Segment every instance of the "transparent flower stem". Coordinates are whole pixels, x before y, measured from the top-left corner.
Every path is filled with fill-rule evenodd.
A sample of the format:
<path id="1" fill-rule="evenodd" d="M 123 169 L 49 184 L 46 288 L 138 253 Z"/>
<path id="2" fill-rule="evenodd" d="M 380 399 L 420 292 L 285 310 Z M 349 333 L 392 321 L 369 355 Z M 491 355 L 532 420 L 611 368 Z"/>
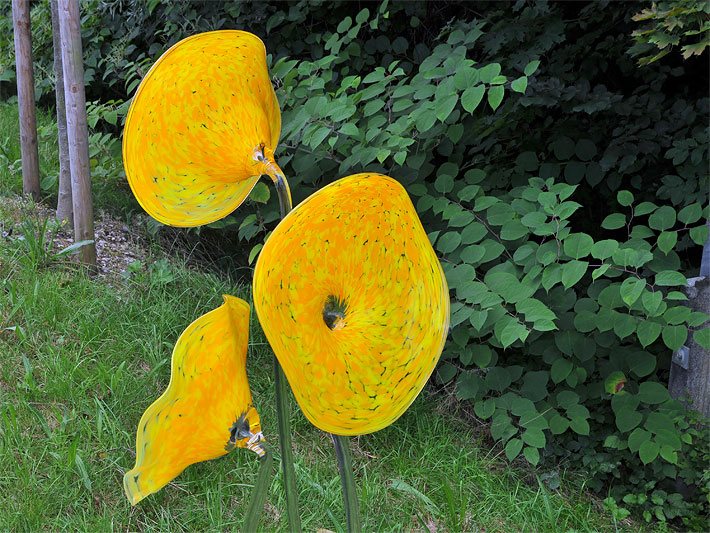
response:
<path id="1" fill-rule="evenodd" d="M 264 454 L 259 457 L 260 466 L 258 476 L 251 495 L 249 506 L 246 512 L 243 531 L 248 532 L 252 532 L 257 530 L 259 522 L 268 491 L 273 472 L 273 455 L 262 441 L 259 445 Z"/>
<path id="2" fill-rule="evenodd" d="M 343 498 L 347 523 L 347 529 L 349 533 L 360 533 L 362 530 L 357 492 L 352 467 L 352 458 L 349 441 L 349 437 L 339 436 L 331 434 L 335 449 L 342 486 Z"/>
<path id="3" fill-rule="evenodd" d="M 274 356 L 274 369 L 276 404 L 277 420 L 283 477 L 289 527 L 290 532 L 301 532 L 301 525 L 298 504 L 298 494 L 296 486 L 296 479 L 291 441 L 290 412 L 287 381 L 277 358 Z M 289 186 L 282 171 L 275 163 L 264 156 L 263 152 L 256 151 L 255 158 L 264 165 L 265 173 L 269 175 L 274 183 L 280 206 L 280 215 L 282 220 L 292 209 L 292 200 Z"/>

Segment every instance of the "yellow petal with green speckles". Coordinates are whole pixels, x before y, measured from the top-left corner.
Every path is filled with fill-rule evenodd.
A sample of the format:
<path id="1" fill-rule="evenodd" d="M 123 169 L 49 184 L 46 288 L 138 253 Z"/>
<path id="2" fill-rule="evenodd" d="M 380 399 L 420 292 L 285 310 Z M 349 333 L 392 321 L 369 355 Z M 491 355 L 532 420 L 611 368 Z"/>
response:
<path id="1" fill-rule="evenodd" d="M 193 321 L 180 336 L 173 350 L 170 384 L 166 390 L 143 414 L 137 430 L 135 466 L 124 475 L 124 488 L 129 501 L 134 505 L 147 496 L 161 489 L 191 464 L 220 457 L 235 447 L 248 447 L 262 456 L 263 452 L 255 442 L 261 438 L 260 418 L 253 405 L 246 373 L 246 358 L 248 342 L 250 309 L 247 303 L 236 297 L 224 296 L 225 304 Z M 250 434 L 256 435 L 250 441 Z"/>
<path id="2" fill-rule="evenodd" d="M 278 103 L 268 75 L 264 43 L 256 36 L 244 31 L 226 30 L 198 34 L 179 42 L 161 56 L 142 81 L 131 104 L 126 120 L 123 143 L 124 166 L 129 183 L 141 206 L 153 217 L 164 224 L 185 227 L 207 224 L 228 215 L 242 203 L 262 174 L 269 174 L 264 161 L 258 160 L 259 155 L 272 161 L 280 133 L 281 121 Z"/>
<path id="3" fill-rule="evenodd" d="M 438 361 L 448 332 L 449 316 L 449 294 L 443 271 L 406 191 L 396 180 L 379 174 L 358 174 L 337 181 L 316 192 L 293 210 L 274 230 L 261 251 L 255 270 L 253 286 L 254 303 L 260 322 L 305 415 L 318 428 L 339 435 L 365 434 L 384 428 L 401 416 L 422 389 Z"/>

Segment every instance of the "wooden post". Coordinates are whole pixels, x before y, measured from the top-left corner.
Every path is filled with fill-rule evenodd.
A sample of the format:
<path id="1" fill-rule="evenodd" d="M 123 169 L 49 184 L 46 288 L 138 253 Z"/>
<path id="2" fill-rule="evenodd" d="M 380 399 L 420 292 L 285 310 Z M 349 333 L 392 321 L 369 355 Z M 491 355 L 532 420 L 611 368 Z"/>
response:
<path id="1" fill-rule="evenodd" d="M 70 161 L 75 242 L 86 240 L 94 240 L 93 211 L 88 146 L 88 133 L 84 81 L 83 56 L 80 29 L 80 21 L 78 0 L 59 0 L 58 7 L 65 95 L 67 129 Z M 81 248 L 79 255 L 82 263 L 96 267 L 96 245 L 92 243 Z"/>
<path id="2" fill-rule="evenodd" d="M 68 144 L 63 70 L 61 52 L 61 43 L 57 0 L 50 0 L 52 26 L 54 62 L 56 106 L 58 137 L 59 169 L 58 198 L 56 212 L 57 220 L 73 225 L 73 211 L 72 200 L 70 162 L 68 148 Z"/>
<path id="3" fill-rule="evenodd" d="M 32 196 L 36 202 L 40 199 L 39 172 L 39 163 L 37 141 L 32 53 L 29 4 L 29 0 L 12 0 L 12 7 L 16 64 L 16 73 L 19 110 L 23 187 L 23 194 Z"/>

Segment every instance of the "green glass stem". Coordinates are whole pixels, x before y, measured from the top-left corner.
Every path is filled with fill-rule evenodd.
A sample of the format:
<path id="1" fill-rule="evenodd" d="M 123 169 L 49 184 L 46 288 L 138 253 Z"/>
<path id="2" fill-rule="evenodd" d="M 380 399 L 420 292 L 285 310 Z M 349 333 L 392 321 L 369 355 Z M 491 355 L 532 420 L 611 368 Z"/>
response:
<path id="1" fill-rule="evenodd" d="M 285 491 L 287 512 L 289 524 L 289 531 L 300 532 L 301 528 L 300 516 L 298 506 L 298 497 L 292 447 L 291 443 L 290 412 L 288 400 L 287 380 L 277 359 L 274 355 L 274 369 L 277 417 L 284 487 Z"/>
<path id="2" fill-rule="evenodd" d="M 246 513 L 243 531 L 248 532 L 255 532 L 257 529 L 268 491 L 273 471 L 273 455 L 263 442 L 259 446 L 266 452 L 263 456 L 259 458 L 260 466 L 257 480 L 252 491 L 250 503 Z"/>
<path id="3" fill-rule="evenodd" d="M 286 379 L 278 359 L 274 355 L 274 371 L 277 421 L 281 456 L 281 461 L 289 527 L 289 531 L 299 533 L 301 529 L 300 516 L 298 506 L 298 494 L 296 486 L 296 478 L 291 440 L 290 415 L 290 409 L 288 399 L 288 388 Z M 292 202 L 289 187 L 285 177 L 277 166 L 264 158 L 262 162 L 266 163 L 275 186 L 280 205 L 280 212 L 282 220 L 292 209 Z"/>
<path id="4" fill-rule="evenodd" d="M 352 467 L 352 457 L 349 442 L 349 437 L 338 436 L 331 434 L 335 449 L 342 486 L 343 497 L 347 523 L 347 529 L 349 533 L 360 533 L 362 530 L 357 492 Z"/>

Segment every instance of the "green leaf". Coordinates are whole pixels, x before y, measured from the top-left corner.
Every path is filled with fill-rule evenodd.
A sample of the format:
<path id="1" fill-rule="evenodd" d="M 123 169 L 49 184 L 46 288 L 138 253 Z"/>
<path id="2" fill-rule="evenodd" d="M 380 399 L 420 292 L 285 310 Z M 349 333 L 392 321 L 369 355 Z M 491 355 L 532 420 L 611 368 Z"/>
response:
<path id="1" fill-rule="evenodd" d="M 564 241 L 564 251 L 566 254 L 574 259 L 580 259 L 587 256 L 591 252 L 594 242 L 591 236 L 585 233 L 572 233 Z"/>
<path id="2" fill-rule="evenodd" d="M 489 289 L 501 295 L 505 301 L 513 303 L 520 300 L 520 282 L 517 277 L 507 272 L 489 272 L 485 278 L 485 282 Z"/>
<path id="3" fill-rule="evenodd" d="M 549 422 L 549 426 L 551 431 L 553 435 L 558 435 L 564 433 L 569 427 L 569 421 L 564 417 L 558 414 L 552 416 Z"/>
<path id="4" fill-rule="evenodd" d="M 516 311 L 525 315 L 526 322 L 534 322 L 540 320 L 554 320 L 558 317 L 542 302 L 534 298 L 527 298 L 515 303 Z"/>
<path id="5" fill-rule="evenodd" d="M 636 278 L 628 278 L 621 284 L 620 290 L 621 298 L 628 307 L 631 308 L 641 295 L 646 285 L 645 280 Z"/>
<path id="6" fill-rule="evenodd" d="M 680 325 L 668 325 L 663 327 L 662 336 L 664 342 L 668 348 L 674 351 L 679 349 L 686 341 L 688 332 L 687 327 Z"/>
<path id="7" fill-rule="evenodd" d="M 264 244 L 260 243 L 254 246 L 250 251 L 248 258 L 248 264 L 250 264 L 251 265 L 259 252 L 262 248 Z"/>
<path id="8" fill-rule="evenodd" d="M 497 326 L 503 322 L 499 321 L 496 325 L 496 335 L 504 348 L 506 348 L 518 340 L 524 341 L 527 337 L 529 332 L 525 326 L 516 320 L 511 318 L 510 320 L 504 323 L 505 325 L 501 328 L 499 332 Z"/>
<path id="9" fill-rule="evenodd" d="M 446 254 L 453 252 L 461 243 L 461 236 L 458 232 L 450 231 L 441 236 L 437 242 L 437 248 L 441 253 Z"/>
<path id="10" fill-rule="evenodd" d="M 525 447 L 523 451 L 523 455 L 530 464 L 534 466 L 538 464 L 540 459 L 540 455 L 538 449 L 533 447 Z"/>
<path id="11" fill-rule="evenodd" d="M 540 64 L 540 60 L 533 60 L 526 65 L 524 69 L 524 74 L 527 76 L 531 76 L 538 68 Z"/>
<path id="12" fill-rule="evenodd" d="M 657 382 L 648 381 L 640 384 L 639 391 L 637 395 L 640 401 L 650 405 L 660 404 L 671 398 L 667 388 L 663 385 Z"/>
<path id="13" fill-rule="evenodd" d="M 489 398 L 489 399 L 478 401 L 474 405 L 474 412 L 476 416 L 483 420 L 490 418 L 493 414 L 495 410 L 495 401 L 493 398 Z"/>
<path id="14" fill-rule="evenodd" d="M 525 444 L 538 448 L 544 448 L 546 444 L 546 439 L 543 431 L 537 428 L 529 428 L 522 434 L 522 439 Z"/>
<path id="15" fill-rule="evenodd" d="M 636 332 L 639 341 L 643 347 L 646 347 L 653 343 L 660 335 L 662 328 L 661 324 L 646 320 L 639 323 Z"/>
<path id="16" fill-rule="evenodd" d="M 501 65 L 498 63 L 491 63 L 479 69 L 479 75 L 481 82 L 485 83 L 489 83 L 496 77 L 501 74 Z"/>
<path id="17" fill-rule="evenodd" d="M 650 213 L 657 209 L 657 206 L 651 202 L 642 202 L 634 208 L 634 216 L 642 216 Z"/>
<path id="18" fill-rule="evenodd" d="M 551 378 L 554 383 L 559 383 L 566 379 L 571 372 L 573 368 L 573 364 L 567 358 L 561 357 L 554 361 L 551 367 L 550 374 Z"/>
<path id="19" fill-rule="evenodd" d="M 655 316 L 655 315 L 659 308 L 663 299 L 663 294 L 659 291 L 652 292 L 650 291 L 645 291 L 642 296 L 642 303 L 644 308 L 649 316 Z"/>
<path id="20" fill-rule="evenodd" d="M 687 285 L 687 281 L 684 275 L 679 272 L 670 270 L 665 270 L 656 274 L 655 280 L 655 284 L 661 286 L 683 286 Z"/>
<path id="21" fill-rule="evenodd" d="M 512 220 L 507 222 L 502 226 L 500 234 L 501 239 L 510 241 L 512 240 L 516 240 L 521 238 L 529 233 L 529 229 L 525 226 L 518 220 Z"/>
<path id="22" fill-rule="evenodd" d="M 480 388 L 483 383 L 482 379 L 476 374 L 472 372 L 463 372 L 458 379 L 456 384 L 457 390 L 457 398 L 461 400 L 468 400 L 477 396 Z"/>
<path id="23" fill-rule="evenodd" d="M 618 229 L 622 227 L 626 224 L 626 216 L 620 213 L 615 213 L 607 216 L 602 222 L 601 226 L 605 229 L 611 230 Z"/>
<path id="24" fill-rule="evenodd" d="M 615 421 L 617 428 L 624 433 L 628 432 L 638 426 L 642 419 L 642 415 L 634 409 L 622 409 L 615 412 L 616 416 Z"/>
<path id="25" fill-rule="evenodd" d="M 473 266 L 466 264 L 459 264 L 446 272 L 446 278 L 450 288 L 454 289 L 466 286 L 473 286 L 472 282 L 475 278 L 475 270 Z M 474 286 L 478 287 L 479 285 Z"/>
<path id="26" fill-rule="evenodd" d="M 251 192 L 249 196 L 250 199 L 258 203 L 265 203 L 269 200 L 270 196 L 270 191 L 268 186 L 263 182 L 258 182 L 254 187 Z"/>
<path id="27" fill-rule="evenodd" d="M 707 242 L 709 229 L 708 224 L 704 224 L 690 229 L 689 234 L 694 243 L 702 246 Z"/>
<path id="28" fill-rule="evenodd" d="M 503 85 L 496 86 L 491 86 L 488 91 L 488 102 L 491 107 L 494 111 L 499 107 L 503 99 L 505 90 Z"/>
<path id="29" fill-rule="evenodd" d="M 472 361 L 475 364 L 480 368 L 485 368 L 489 366 L 492 360 L 493 356 L 493 352 L 489 346 L 483 345 L 475 345 L 471 347 L 473 352 Z"/>
<path id="30" fill-rule="evenodd" d="M 569 288 L 576 284 L 584 275 L 586 273 L 588 266 L 588 262 L 575 260 L 567 263 L 562 266 L 562 283 L 565 288 Z"/>
<path id="31" fill-rule="evenodd" d="M 486 254 L 486 250 L 484 246 L 478 245 L 470 245 L 461 251 L 460 257 L 461 261 L 473 265 L 477 265 L 480 261 Z"/>
<path id="32" fill-rule="evenodd" d="M 660 412 L 650 412 L 644 425 L 646 429 L 656 434 L 666 431 L 677 432 L 675 425 L 671 417 L 667 414 Z"/>
<path id="33" fill-rule="evenodd" d="M 472 222 L 463 229 L 461 233 L 462 243 L 465 244 L 469 244 L 476 243 L 480 241 L 488 234 L 487 228 L 482 224 L 478 222 Z"/>
<path id="34" fill-rule="evenodd" d="M 686 225 L 691 224 L 697 222 L 701 218 L 702 214 L 702 209 L 700 203 L 693 203 L 683 208 L 678 214 L 678 220 Z"/>
<path id="35" fill-rule="evenodd" d="M 706 327 L 699 330 L 694 331 L 693 336 L 694 341 L 706 350 L 710 350 L 710 327 Z"/>
<path id="36" fill-rule="evenodd" d="M 678 235 L 676 231 L 664 231 L 658 236 L 657 243 L 658 247 L 664 254 L 668 254 L 675 246 L 677 242 Z"/>
<path id="37" fill-rule="evenodd" d="M 579 158 L 581 160 L 586 162 L 592 159 L 597 153 L 597 149 L 593 141 L 589 139 L 580 139 L 576 144 L 575 149 L 575 153 Z"/>
<path id="38" fill-rule="evenodd" d="M 327 126 L 323 126 L 318 129 L 312 134 L 308 143 L 309 146 L 314 149 L 319 147 L 323 142 L 327 136 L 331 133 L 331 129 Z"/>
<path id="39" fill-rule="evenodd" d="M 437 118 L 440 122 L 444 122 L 449 116 L 455 107 L 458 101 L 458 94 L 455 93 L 443 98 L 435 100 L 436 104 L 435 112 Z"/>
<path id="40" fill-rule="evenodd" d="M 633 204 L 634 198 L 633 194 L 627 190 L 622 190 L 617 193 L 617 200 L 621 206 L 629 206 Z"/>
<path id="41" fill-rule="evenodd" d="M 517 438 L 514 438 L 509 440 L 505 447 L 505 454 L 508 460 L 511 461 L 517 457 L 522 449 L 523 443 L 521 439 Z"/>
<path id="42" fill-rule="evenodd" d="M 656 367 L 656 357 L 648 352 L 640 351 L 636 351 L 629 355 L 628 362 L 630 370 L 638 377 L 644 377 L 652 373 Z"/>
<path id="43" fill-rule="evenodd" d="M 478 86 L 470 87 L 465 90 L 461 97 L 461 103 L 464 109 L 465 110 L 470 113 L 473 113 L 480 103 L 481 102 L 485 92 L 485 85 L 476 85 Z"/>
<path id="44" fill-rule="evenodd" d="M 456 367 L 455 367 L 449 363 L 444 363 L 438 367 L 438 375 L 439 379 L 442 383 L 446 383 L 450 381 L 456 375 L 457 371 Z"/>
<path id="45" fill-rule="evenodd" d="M 640 446 L 639 451 L 639 456 L 641 460 L 644 464 L 648 464 L 655 460 L 659 453 L 659 448 L 658 444 L 650 440 L 648 440 L 643 442 Z"/>
<path id="46" fill-rule="evenodd" d="M 607 239 L 609 240 L 602 240 L 595 243 L 594 244 L 591 249 L 591 253 L 592 257 L 603 260 L 611 257 L 617 251 L 619 247 L 619 243 L 615 240 Z"/>
<path id="47" fill-rule="evenodd" d="M 654 229 L 659 230 L 666 230 L 672 227 L 676 221 L 676 212 L 674 208 L 669 206 L 662 206 L 649 216 L 649 226 Z"/>
<path id="48" fill-rule="evenodd" d="M 457 195 L 460 200 L 466 202 L 470 201 L 478 195 L 482 188 L 478 185 L 467 185 L 459 191 Z"/>
<path id="49" fill-rule="evenodd" d="M 651 439 L 651 433 L 641 428 L 635 428 L 631 433 L 628 438 L 628 445 L 630 452 L 637 453 L 643 443 Z"/>
<path id="50" fill-rule="evenodd" d="M 670 463 L 674 465 L 678 463 L 678 455 L 676 450 L 671 447 L 667 445 L 662 445 L 660 448 L 660 454 L 663 459 Z"/>
<path id="51" fill-rule="evenodd" d="M 580 417 L 572 417 L 570 421 L 570 428 L 576 433 L 580 435 L 589 435 L 590 429 L 589 423 L 586 418 Z"/>
<path id="52" fill-rule="evenodd" d="M 555 140 L 552 146 L 554 155 L 557 159 L 561 161 L 565 161 L 569 160 L 574 153 L 575 147 L 574 141 L 566 136 L 562 136 Z"/>
<path id="53" fill-rule="evenodd" d="M 354 122 L 350 122 L 345 124 L 340 128 L 339 132 L 346 135 L 351 136 L 358 136 L 360 133 L 358 128 Z"/>
<path id="54" fill-rule="evenodd" d="M 522 76 L 514 80 L 511 84 L 511 89 L 516 92 L 523 94 L 525 93 L 528 84 L 528 80 L 527 76 Z"/>

